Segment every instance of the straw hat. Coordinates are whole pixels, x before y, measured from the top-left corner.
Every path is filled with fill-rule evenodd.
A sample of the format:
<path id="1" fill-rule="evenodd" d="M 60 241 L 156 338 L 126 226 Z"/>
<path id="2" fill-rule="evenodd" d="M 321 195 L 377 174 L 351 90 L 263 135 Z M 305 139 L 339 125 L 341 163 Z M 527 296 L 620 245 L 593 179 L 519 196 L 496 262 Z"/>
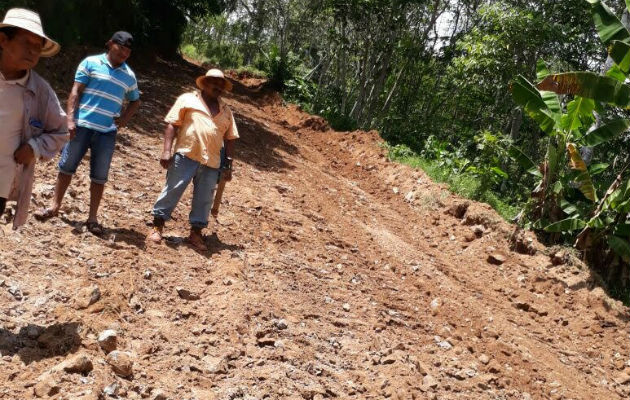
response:
<path id="1" fill-rule="evenodd" d="M 220 79 L 224 81 L 224 89 L 227 91 L 231 91 L 233 86 L 231 81 L 226 78 L 221 70 L 217 69 L 209 69 L 205 75 L 201 76 L 196 79 L 196 86 L 203 90 L 202 83 L 205 79 L 212 78 L 216 78 Z"/>
<path id="2" fill-rule="evenodd" d="M 40 17 L 38 14 L 30 10 L 19 8 L 13 8 L 8 10 L 3 20 L 0 24 L 0 28 L 9 27 L 15 27 L 23 29 L 33 33 L 45 39 L 45 42 L 41 52 L 41 56 L 46 57 L 51 57 L 58 53 L 60 49 L 60 45 L 56 42 L 48 37 L 44 33 Z"/>

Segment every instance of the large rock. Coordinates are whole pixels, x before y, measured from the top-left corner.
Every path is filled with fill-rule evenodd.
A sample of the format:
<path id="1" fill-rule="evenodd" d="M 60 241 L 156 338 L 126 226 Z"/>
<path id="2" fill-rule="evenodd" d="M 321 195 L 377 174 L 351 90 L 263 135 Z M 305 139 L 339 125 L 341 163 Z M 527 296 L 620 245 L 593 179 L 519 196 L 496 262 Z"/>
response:
<path id="1" fill-rule="evenodd" d="M 198 300 L 200 299 L 200 295 L 189 290 L 181 287 L 176 287 L 176 291 L 179 297 L 185 300 L 193 301 Z"/>
<path id="2" fill-rule="evenodd" d="M 494 253 L 489 254 L 487 260 L 490 263 L 496 265 L 502 265 L 507 260 L 506 256 L 502 254 L 497 252 L 492 252 Z"/>
<path id="3" fill-rule="evenodd" d="M 93 365 L 91 361 L 86 354 L 79 354 L 70 359 L 66 360 L 58 366 L 58 369 L 70 373 L 75 373 L 86 374 L 93 370 Z"/>
<path id="4" fill-rule="evenodd" d="M 76 308 L 80 309 L 84 309 L 95 303 L 100 299 L 101 295 L 100 290 L 98 286 L 94 285 L 94 286 L 82 288 L 76 295 L 75 300 Z"/>
<path id="5" fill-rule="evenodd" d="M 59 393 L 60 389 L 59 385 L 57 383 L 51 374 L 47 373 L 39 377 L 39 380 L 34 387 L 34 394 L 38 397 L 48 397 L 53 396 L 58 393 Z"/>
<path id="6" fill-rule="evenodd" d="M 99 345 L 103 351 L 107 354 L 117 349 L 117 335 L 116 331 L 109 329 L 111 330 L 106 330 L 100 333 L 97 340 Z"/>
<path id="7" fill-rule="evenodd" d="M 106 358 L 107 363 L 112 367 L 113 372 L 122 377 L 130 377 L 133 373 L 133 356 L 129 353 L 116 350 L 109 353 Z"/>

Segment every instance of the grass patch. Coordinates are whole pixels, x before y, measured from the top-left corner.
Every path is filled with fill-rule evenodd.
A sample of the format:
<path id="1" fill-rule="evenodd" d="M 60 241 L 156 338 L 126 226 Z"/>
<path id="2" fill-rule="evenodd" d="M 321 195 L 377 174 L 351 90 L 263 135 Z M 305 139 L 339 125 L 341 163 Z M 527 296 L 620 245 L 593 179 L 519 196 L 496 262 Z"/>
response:
<path id="1" fill-rule="evenodd" d="M 234 71 L 238 74 L 244 74 L 250 76 L 254 78 L 264 79 L 268 78 L 267 73 L 264 71 L 260 70 L 253 66 L 249 65 L 245 66 L 241 66 L 235 69 Z"/>
<path id="2" fill-rule="evenodd" d="M 206 63 L 210 61 L 210 59 L 199 52 L 194 45 L 190 44 L 185 44 L 180 47 L 180 52 L 189 59 L 197 61 L 201 64 Z"/>
<path id="3" fill-rule="evenodd" d="M 389 152 L 389 159 L 412 167 L 421 169 L 433 180 L 440 183 L 447 183 L 452 192 L 462 197 L 469 199 L 486 203 L 490 205 L 503 218 L 508 221 L 512 220 L 520 211 L 520 207 L 512 205 L 502 199 L 494 192 L 481 190 L 482 183 L 478 177 L 465 173 L 453 173 L 452 169 L 446 166 L 442 165 L 436 160 L 427 160 L 418 155 L 407 152 L 403 153 L 392 151 L 392 147 L 388 146 Z"/>

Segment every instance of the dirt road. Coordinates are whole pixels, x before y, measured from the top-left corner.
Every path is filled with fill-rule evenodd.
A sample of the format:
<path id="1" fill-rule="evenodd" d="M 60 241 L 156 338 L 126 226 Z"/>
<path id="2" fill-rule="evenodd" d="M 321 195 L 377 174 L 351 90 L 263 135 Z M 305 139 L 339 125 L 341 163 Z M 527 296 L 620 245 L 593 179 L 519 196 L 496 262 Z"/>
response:
<path id="1" fill-rule="evenodd" d="M 227 100 L 236 115 L 240 133 L 233 182 L 227 186 L 219 219 L 208 230 L 209 253 L 198 253 L 186 244 L 189 191 L 167 225 L 165 245 L 145 245 L 151 207 L 165 179 L 157 161 L 161 146 L 161 119 L 177 95 L 189 88 L 201 69 L 162 62 L 137 71 L 143 93 L 143 107 L 131 127 L 121 131 L 102 208 L 103 238 L 95 237 L 81 226 L 87 216 L 89 179 L 85 160 L 73 182 L 60 217 L 41 224 L 33 219 L 17 234 L 2 220 L 0 252 L 0 399 L 25 399 L 50 396 L 59 399 L 292 399 L 625 399 L 630 395 L 630 327 L 627 308 L 608 298 L 587 271 L 571 257 L 543 248 L 532 237 L 503 222 L 489 207 L 459 199 L 418 171 L 387 161 L 377 132 L 330 132 L 323 121 L 284 104 L 276 94 L 255 92 L 239 83 Z M 54 162 L 39 164 L 32 209 L 49 204 L 56 172 Z"/>

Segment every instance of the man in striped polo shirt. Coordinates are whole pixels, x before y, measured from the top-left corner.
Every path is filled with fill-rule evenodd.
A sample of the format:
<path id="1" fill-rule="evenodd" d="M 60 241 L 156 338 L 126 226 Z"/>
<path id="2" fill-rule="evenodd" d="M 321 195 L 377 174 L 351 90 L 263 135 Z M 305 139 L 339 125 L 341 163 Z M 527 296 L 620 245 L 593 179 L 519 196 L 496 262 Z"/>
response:
<path id="1" fill-rule="evenodd" d="M 89 148 L 91 156 L 90 161 L 90 209 L 87 224 L 88 231 L 98 235 L 102 233 L 102 228 L 98 221 L 97 213 L 101 201 L 115 146 L 117 127 L 124 127 L 140 105 L 137 83 L 134 73 L 125 62 L 130 55 L 133 41 L 131 34 L 121 31 L 115 33 L 106 44 L 107 53 L 88 57 L 79 64 L 75 76 L 75 80 L 67 104 L 68 128 L 70 135 L 70 141 L 64 148 L 58 165 L 59 169 L 52 206 L 37 213 L 36 217 L 42 220 L 58 215 L 64 195 L 78 166 Z M 126 108 L 121 112 L 124 99 L 129 102 Z"/>

